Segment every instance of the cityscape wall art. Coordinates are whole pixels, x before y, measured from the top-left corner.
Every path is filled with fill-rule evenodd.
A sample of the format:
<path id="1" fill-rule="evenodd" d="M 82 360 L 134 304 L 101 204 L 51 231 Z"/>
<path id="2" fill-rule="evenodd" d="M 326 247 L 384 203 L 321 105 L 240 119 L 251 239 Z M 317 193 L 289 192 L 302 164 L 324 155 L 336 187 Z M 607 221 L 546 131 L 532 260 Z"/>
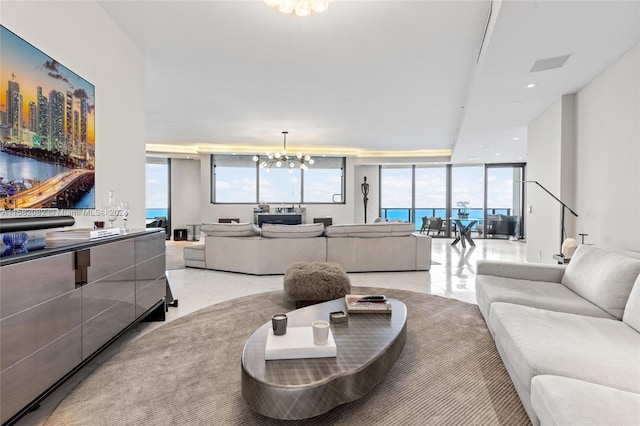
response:
<path id="1" fill-rule="evenodd" d="M 91 84 L 8 29 L 0 25 L 0 210 L 56 208 L 60 209 L 95 208 L 95 87 Z"/>

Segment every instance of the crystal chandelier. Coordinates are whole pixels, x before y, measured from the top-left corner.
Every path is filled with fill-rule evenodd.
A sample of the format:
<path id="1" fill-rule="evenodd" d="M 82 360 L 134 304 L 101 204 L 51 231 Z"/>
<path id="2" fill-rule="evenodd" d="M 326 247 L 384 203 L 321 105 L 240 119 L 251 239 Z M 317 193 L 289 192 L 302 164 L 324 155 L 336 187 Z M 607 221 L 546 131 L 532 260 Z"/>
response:
<path id="1" fill-rule="evenodd" d="M 283 167 L 283 166 L 288 168 L 290 172 L 297 166 L 304 170 L 308 168 L 307 164 L 312 165 L 314 164 L 314 160 L 308 155 L 304 155 L 299 152 L 294 155 L 288 154 L 286 150 L 286 139 L 287 131 L 283 131 L 284 141 L 283 150 L 279 152 L 267 153 L 267 159 L 261 161 L 260 164 L 260 168 L 264 168 L 268 171 L 274 165 L 279 168 Z M 253 156 L 253 161 L 256 162 L 260 161 L 260 156 Z"/>
<path id="2" fill-rule="evenodd" d="M 310 15 L 312 11 L 318 13 L 325 11 L 328 7 L 331 0 L 263 0 L 266 4 L 272 7 L 277 7 L 279 11 L 286 14 L 290 14 L 294 11 L 297 16 L 306 16 Z"/>

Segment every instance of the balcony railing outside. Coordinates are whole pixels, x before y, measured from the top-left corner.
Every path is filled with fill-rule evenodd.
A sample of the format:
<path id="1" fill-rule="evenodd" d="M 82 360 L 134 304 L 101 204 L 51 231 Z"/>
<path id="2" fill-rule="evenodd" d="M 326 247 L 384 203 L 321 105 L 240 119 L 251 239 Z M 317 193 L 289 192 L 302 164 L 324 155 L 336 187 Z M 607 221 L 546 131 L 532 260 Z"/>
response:
<path id="1" fill-rule="evenodd" d="M 446 219 L 446 209 L 442 207 L 437 208 L 416 208 L 415 213 L 416 221 L 412 216 L 412 208 L 381 208 L 381 217 L 390 221 L 395 220 L 406 222 L 414 222 L 416 231 L 419 231 L 422 225 L 421 217 L 438 217 Z M 483 208 L 467 208 L 469 214 L 466 220 L 483 220 Z M 511 215 L 511 208 L 489 208 L 485 210 L 487 215 L 493 215 L 498 214 Z M 457 218 L 460 209 L 454 208 L 452 211 L 452 217 Z"/>

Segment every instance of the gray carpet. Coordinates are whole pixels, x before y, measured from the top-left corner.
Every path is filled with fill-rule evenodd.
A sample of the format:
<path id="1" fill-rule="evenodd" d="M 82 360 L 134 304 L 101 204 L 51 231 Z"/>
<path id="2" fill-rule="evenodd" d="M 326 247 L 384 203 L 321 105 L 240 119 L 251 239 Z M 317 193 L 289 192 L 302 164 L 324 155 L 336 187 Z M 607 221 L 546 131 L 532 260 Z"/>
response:
<path id="1" fill-rule="evenodd" d="M 251 412 L 240 394 L 240 359 L 245 340 L 275 312 L 293 310 L 292 306 L 283 300 L 282 290 L 240 298 L 209 307 L 164 325 L 127 345 L 82 382 L 64 399 L 46 422 L 47 426 L 94 425 L 272 425 L 297 424 L 320 425 L 523 425 L 530 424 L 497 352 L 477 306 L 446 298 L 399 290 L 355 287 L 353 293 L 385 294 L 404 302 L 408 308 L 407 342 L 402 354 L 387 376 L 366 396 L 315 418 L 299 422 L 276 421 Z"/>

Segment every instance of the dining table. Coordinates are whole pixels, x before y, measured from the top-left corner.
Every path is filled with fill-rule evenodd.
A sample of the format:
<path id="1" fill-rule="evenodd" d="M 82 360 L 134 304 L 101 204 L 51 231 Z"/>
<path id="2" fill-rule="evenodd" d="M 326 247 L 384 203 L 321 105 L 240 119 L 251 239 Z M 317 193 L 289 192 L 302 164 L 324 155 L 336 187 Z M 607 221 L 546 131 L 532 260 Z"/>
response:
<path id="1" fill-rule="evenodd" d="M 451 245 L 455 245 L 459 242 L 461 242 L 462 247 L 466 249 L 466 242 L 468 242 L 471 246 L 475 247 L 475 244 L 471 236 L 471 231 L 478 221 L 477 219 L 470 219 L 450 218 L 450 221 L 455 224 L 458 230 L 458 233 Z M 469 222 L 465 225 L 463 222 Z"/>

